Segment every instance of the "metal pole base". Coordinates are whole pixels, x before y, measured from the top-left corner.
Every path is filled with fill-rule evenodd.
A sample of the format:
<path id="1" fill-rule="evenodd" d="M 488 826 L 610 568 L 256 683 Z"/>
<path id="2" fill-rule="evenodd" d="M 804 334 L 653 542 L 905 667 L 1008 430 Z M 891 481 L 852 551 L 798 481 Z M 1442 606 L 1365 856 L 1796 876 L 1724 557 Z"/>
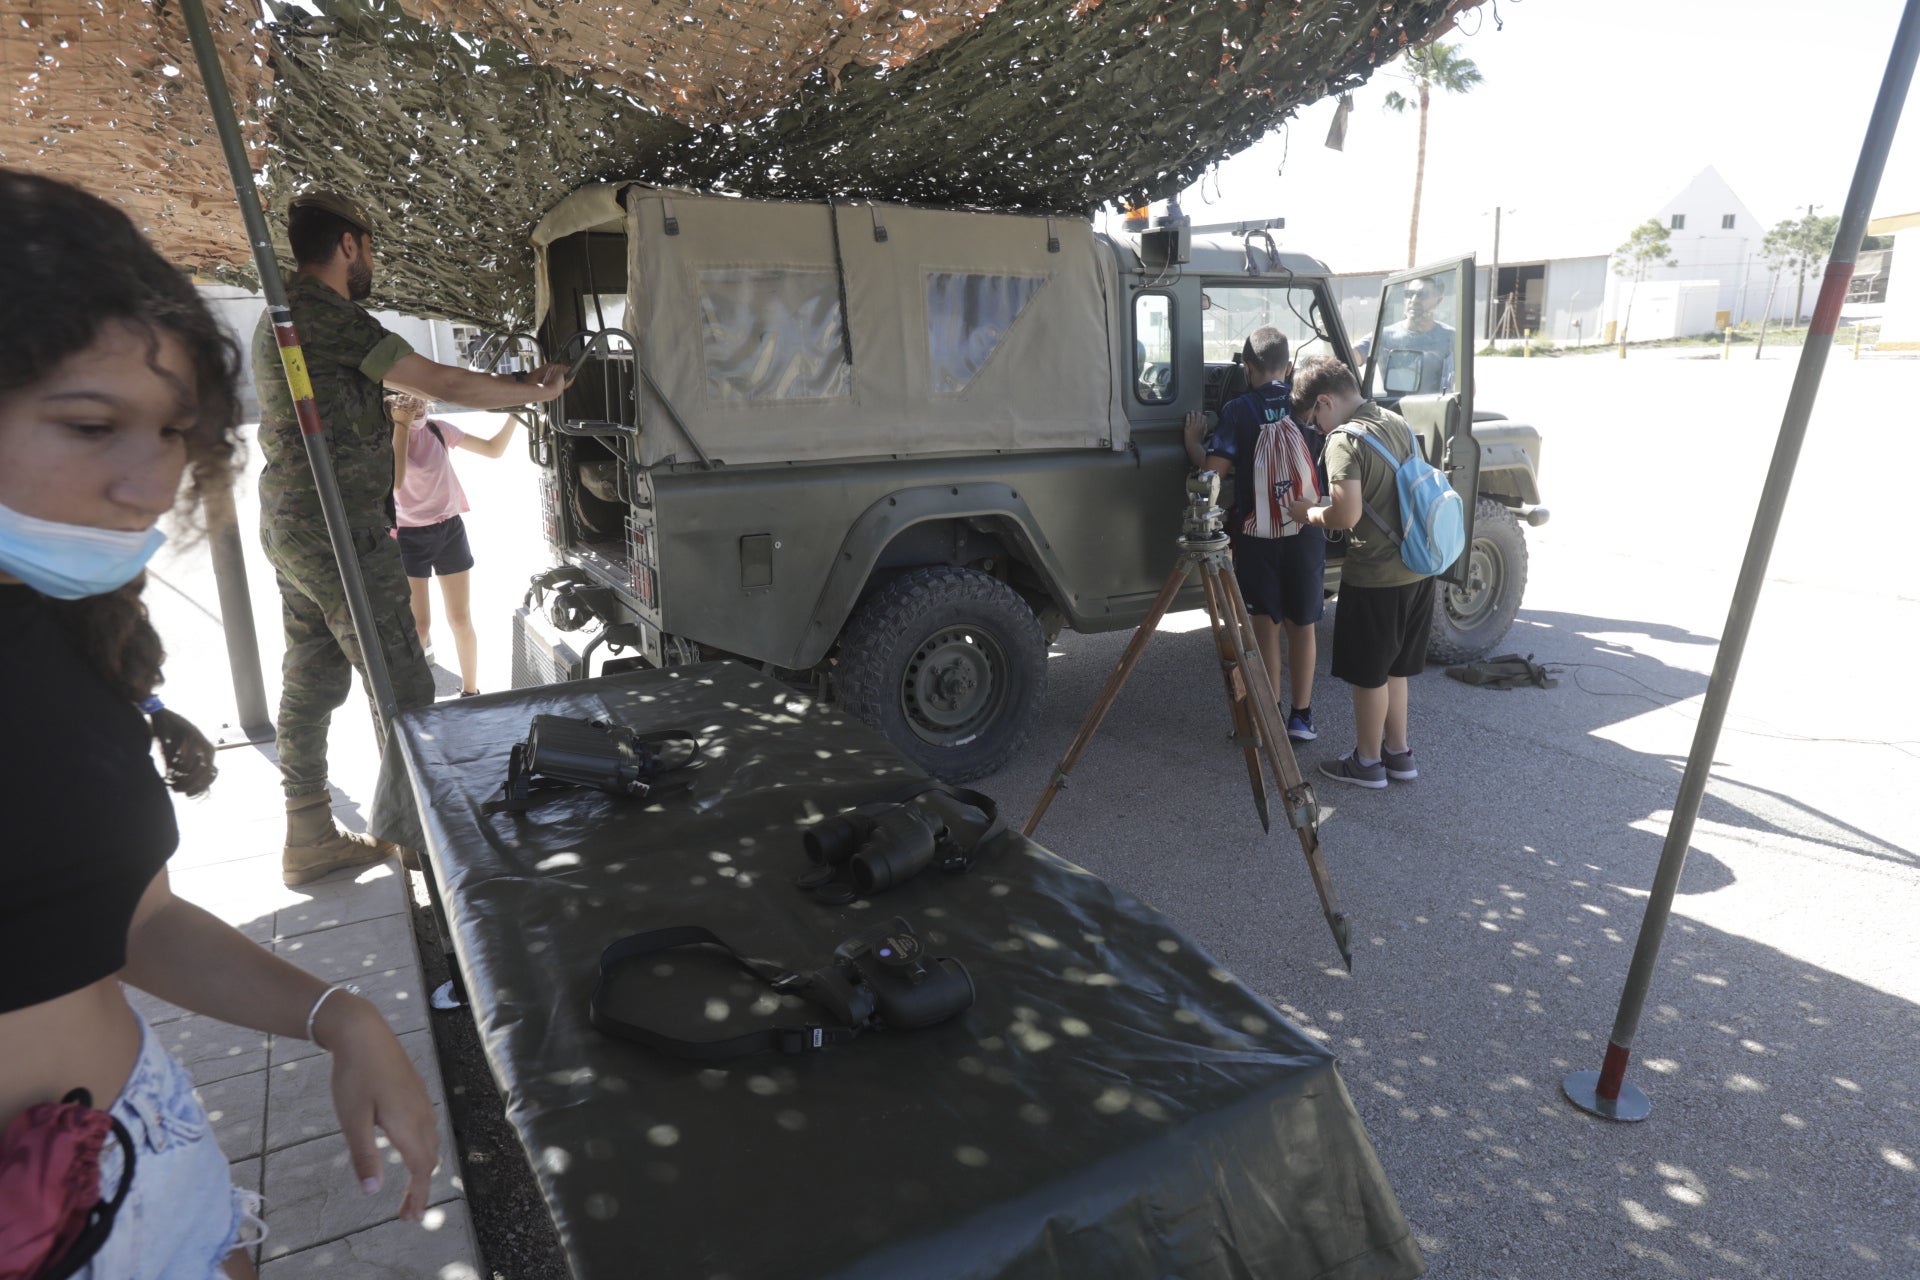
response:
<path id="1" fill-rule="evenodd" d="M 1598 1095 L 1597 1086 L 1601 1073 L 1597 1071 L 1580 1071 L 1567 1074 L 1562 1083 L 1563 1093 L 1573 1104 L 1590 1113 L 1612 1121 L 1635 1122 L 1647 1119 L 1651 1112 L 1651 1104 L 1647 1095 L 1629 1082 L 1621 1081 L 1618 1099 L 1606 1099 Z"/>
<path id="2" fill-rule="evenodd" d="M 263 744 L 274 742 L 277 736 L 275 726 L 270 722 L 262 726 L 246 727 L 223 723 L 216 732 L 210 735 L 216 749 Z"/>

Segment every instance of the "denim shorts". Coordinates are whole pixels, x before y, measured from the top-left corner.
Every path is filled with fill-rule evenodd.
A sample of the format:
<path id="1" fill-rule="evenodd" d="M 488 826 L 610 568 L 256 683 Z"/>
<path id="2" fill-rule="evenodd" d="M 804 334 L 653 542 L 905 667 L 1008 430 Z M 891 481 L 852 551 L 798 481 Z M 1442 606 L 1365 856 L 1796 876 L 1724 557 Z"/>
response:
<path id="1" fill-rule="evenodd" d="M 228 1166 L 186 1070 L 163 1048 L 144 1018 L 140 1018 L 142 1047 L 129 1079 L 109 1111 L 129 1130 L 135 1153 L 134 1178 L 103 1246 L 77 1275 L 78 1280 L 213 1280 L 224 1275 L 221 1265 L 236 1248 L 249 1246 L 264 1237 L 256 1194 L 233 1187 Z M 110 1200 L 119 1185 L 124 1163 L 122 1144 L 111 1139 L 101 1153 L 102 1198 Z M 242 1228 L 253 1227 L 243 1241 Z"/>

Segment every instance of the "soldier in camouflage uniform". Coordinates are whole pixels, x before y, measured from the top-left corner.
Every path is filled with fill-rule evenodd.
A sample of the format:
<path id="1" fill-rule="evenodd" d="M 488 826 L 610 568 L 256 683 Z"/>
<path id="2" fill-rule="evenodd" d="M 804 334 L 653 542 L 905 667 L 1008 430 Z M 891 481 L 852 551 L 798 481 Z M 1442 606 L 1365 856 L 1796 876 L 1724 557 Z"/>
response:
<path id="1" fill-rule="evenodd" d="M 341 496 L 399 709 L 431 704 L 435 689 L 413 622 L 408 587 L 395 540 L 392 496 L 404 458 L 404 432 L 396 433 L 383 408 L 383 383 L 471 408 L 495 409 L 554 399 L 565 389 L 562 365 L 502 378 L 439 364 L 420 356 L 357 304 L 372 292 L 372 222 L 362 206 L 333 192 L 310 192 L 291 202 L 288 231 L 298 269 L 287 285 L 288 299 L 328 442 Z M 260 481 L 261 540 L 281 593 L 285 644 L 277 745 L 289 813 L 282 877 L 290 885 L 394 855 L 393 845 L 337 829 L 331 816 L 326 755 L 330 714 L 348 698 L 352 669 L 366 670 L 269 318 L 263 316 L 253 342 L 253 370 L 261 407 L 260 442 L 266 465 Z"/>

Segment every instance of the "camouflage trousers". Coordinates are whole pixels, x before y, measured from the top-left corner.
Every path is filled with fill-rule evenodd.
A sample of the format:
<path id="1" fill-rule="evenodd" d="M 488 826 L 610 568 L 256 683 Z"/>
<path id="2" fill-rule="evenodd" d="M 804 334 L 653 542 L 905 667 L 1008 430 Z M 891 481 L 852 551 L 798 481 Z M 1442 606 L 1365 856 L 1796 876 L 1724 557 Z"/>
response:
<path id="1" fill-rule="evenodd" d="M 277 722 L 279 764 L 289 800 L 327 789 L 327 738 L 332 712 L 347 701 L 354 669 L 365 679 L 364 661 L 331 543 L 325 530 L 287 530 L 262 527 L 261 542 L 275 573 L 281 598 L 285 646 L 282 690 Z M 396 541 L 384 530 L 355 530 L 352 535 L 399 710 L 432 704 L 434 682 L 415 630 L 408 587 Z"/>

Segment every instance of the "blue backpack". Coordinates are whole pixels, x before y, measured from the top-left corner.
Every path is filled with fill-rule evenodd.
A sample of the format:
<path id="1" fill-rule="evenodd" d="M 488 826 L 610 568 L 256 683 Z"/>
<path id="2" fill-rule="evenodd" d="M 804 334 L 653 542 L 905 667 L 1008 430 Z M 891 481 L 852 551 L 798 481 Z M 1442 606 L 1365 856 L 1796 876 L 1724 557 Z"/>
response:
<path id="1" fill-rule="evenodd" d="M 1369 442 L 1393 467 L 1403 527 L 1401 533 L 1362 499 L 1365 512 L 1399 548 L 1402 562 L 1414 572 L 1428 576 L 1444 573 L 1459 558 L 1466 545 L 1463 501 L 1443 474 L 1422 457 L 1417 442 L 1405 461 L 1398 459 L 1381 441 L 1365 431 L 1347 428 L 1348 433 Z"/>

